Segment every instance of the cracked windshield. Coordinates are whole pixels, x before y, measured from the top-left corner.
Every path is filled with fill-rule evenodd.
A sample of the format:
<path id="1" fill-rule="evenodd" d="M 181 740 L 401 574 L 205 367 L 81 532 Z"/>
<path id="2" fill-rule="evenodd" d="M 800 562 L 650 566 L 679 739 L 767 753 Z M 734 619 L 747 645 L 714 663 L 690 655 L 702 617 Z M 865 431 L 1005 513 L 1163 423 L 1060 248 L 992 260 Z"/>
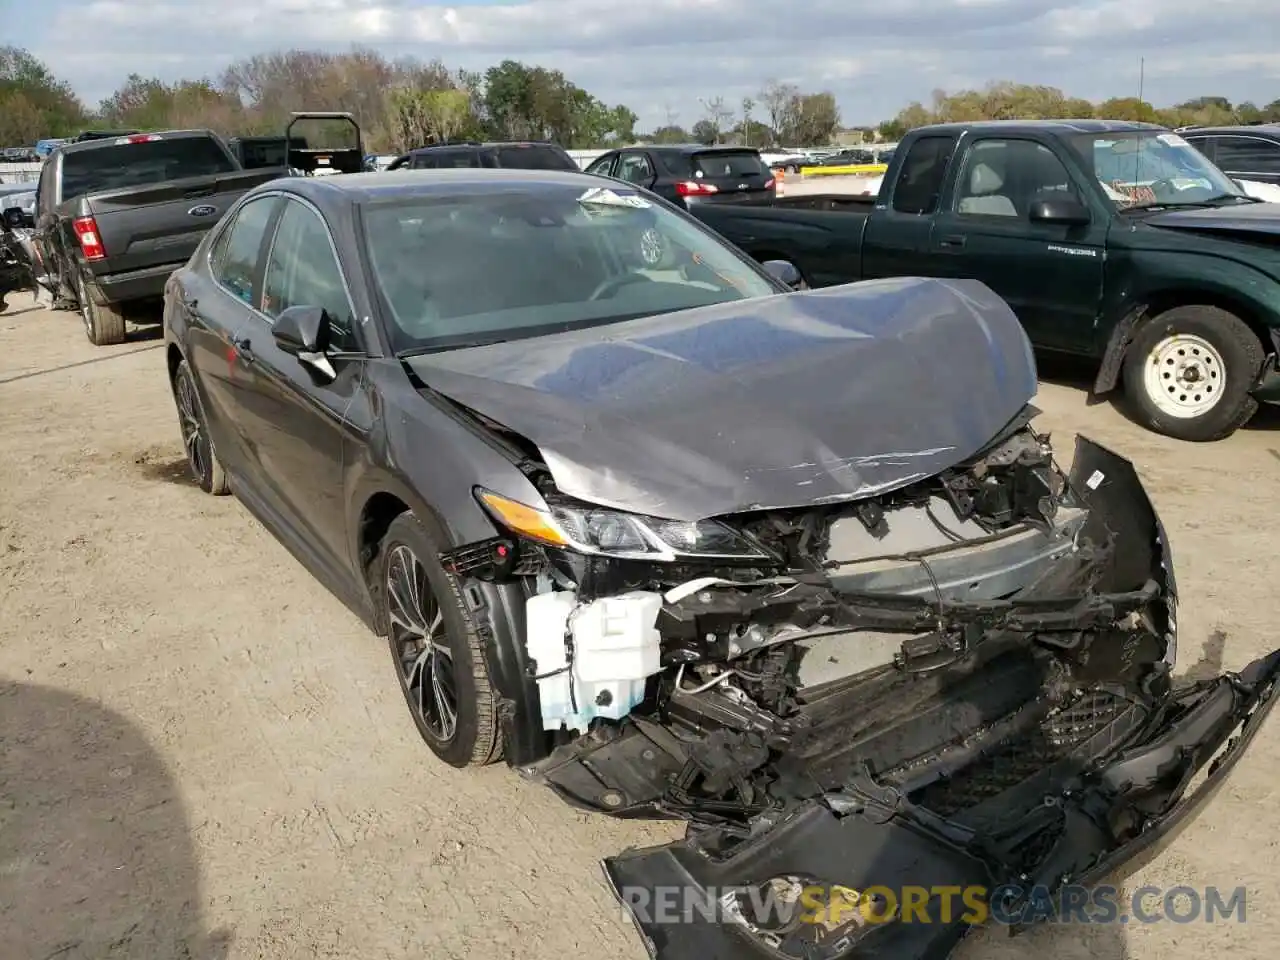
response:
<path id="1" fill-rule="evenodd" d="M 1121 210 L 1163 206 L 1208 205 L 1251 202 L 1236 184 L 1178 134 L 1153 130 L 1149 132 L 1089 134 L 1074 137 L 1074 146 L 1084 162 L 1099 180 L 1108 198 Z"/>

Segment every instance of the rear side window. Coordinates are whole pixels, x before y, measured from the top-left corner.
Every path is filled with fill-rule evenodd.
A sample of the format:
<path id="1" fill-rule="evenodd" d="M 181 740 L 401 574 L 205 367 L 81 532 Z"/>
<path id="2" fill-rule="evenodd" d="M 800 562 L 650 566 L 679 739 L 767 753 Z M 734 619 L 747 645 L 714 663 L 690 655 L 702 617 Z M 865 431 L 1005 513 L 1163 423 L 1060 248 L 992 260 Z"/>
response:
<path id="1" fill-rule="evenodd" d="M 218 237 L 211 252 L 211 271 L 215 279 L 230 292 L 247 304 L 253 304 L 253 283 L 264 238 L 279 198 L 274 195 L 250 200 L 237 211 L 235 218 Z"/>
<path id="2" fill-rule="evenodd" d="M 87 194 L 164 182 L 171 180 L 233 172 L 237 167 L 218 142 L 208 137 L 185 137 L 172 139 L 98 147 L 90 150 L 68 152 L 63 155 L 61 197 L 63 201 Z"/>
<path id="3" fill-rule="evenodd" d="M 693 156 L 693 172 L 696 177 L 707 178 L 736 178 L 768 175 L 768 169 L 757 153 L 749 151 L 735 152 L 723 151 L 705 152 Z"/>
<path id="4" fill-rule="evenodd" d="M 954 137 L 926 136 L 919 139 L 913 144 L 904 161 L 894 186 L 893 209 L 898 212 L 913 214 L 931 214 L 936 211 L 948 164 L 956 143 Z"/>
<path id="5" fill-rule="evenodd" d="M 546 145 L 513 145 L 497 147 L 496 151 L 499 166 L 505 168 L 540 170 L 580 171 L 578 165 L 565 153 L 557 148 Z"/>
<path id="6" fill-rule="evenodd" d="M 1240 136 L 1223 136 L 1217 140 L 1214 158 L 1221 169 L 1243 176 L 1250 173 L 1269 175 L 1280 174 L 1280 144 L 1259 138 Z"/>

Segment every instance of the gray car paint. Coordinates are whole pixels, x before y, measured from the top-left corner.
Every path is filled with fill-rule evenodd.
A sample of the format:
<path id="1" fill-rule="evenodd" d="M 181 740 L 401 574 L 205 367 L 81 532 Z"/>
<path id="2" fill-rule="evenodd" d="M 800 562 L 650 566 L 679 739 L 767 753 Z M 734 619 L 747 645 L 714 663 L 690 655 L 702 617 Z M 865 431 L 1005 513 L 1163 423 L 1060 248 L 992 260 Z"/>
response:
<path id="1" fill-rule="evenodd" d="M 717 305 L 582 330 L 411 358 L 409 365 L 431 388 L 525 437 L 539 448 L 560 492 L 597 504 L 681 521 L 756 509 L 796 507 L 855 499 L 891 491 L 955 465 L 983 447 L 1036 393 L 1036 369 L 1029 342 L 1008 305 L 978 281 L 897 278 Z"/>

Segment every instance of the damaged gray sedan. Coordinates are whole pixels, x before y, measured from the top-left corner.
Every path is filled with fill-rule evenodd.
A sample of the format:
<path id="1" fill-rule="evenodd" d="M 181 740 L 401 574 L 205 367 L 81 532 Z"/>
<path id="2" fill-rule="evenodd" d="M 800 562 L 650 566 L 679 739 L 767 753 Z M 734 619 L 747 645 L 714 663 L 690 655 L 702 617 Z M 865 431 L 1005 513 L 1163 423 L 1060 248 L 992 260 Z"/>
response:
<path id="1" fill-rule="evenodd" d="M 968 928 L 963 918 L 925 924 L 860 909 L 816 923 L 777 907 L 812 891 L 1002 889 L 1006 898 L 1100 880 L 1168 839 L 1223 781 L 1271 709 L 1280 651 L 1218 679 L 1176 680 L 1177 596 L 1167 538 L 1131 464 L 1097 444 L 1077 439 L 1068 475 L 1034 422 L 1035 367 L 1027 340 L 1008 307 L 979 282 L 902 279 L 792 292 L 784 265 L 757 265 L 679 211 L 623 185 L 569 172 L 463 171 L 275 181 L 247 194 L 169 283 L 165 321 L 170 375 L 192 472 L 207 492 L 235 492 L 322 581 L 386 638 L 415 725 L 434 754 L 456 767 L 502 759 L 580 808 L 616 816 L 684 819 L 683 841 L 608 859 L 604 870 L 658 960 L 734 957 L 944 957 Z M 642 907 L 672 893 L 714 906 L 674 925 Z"/>

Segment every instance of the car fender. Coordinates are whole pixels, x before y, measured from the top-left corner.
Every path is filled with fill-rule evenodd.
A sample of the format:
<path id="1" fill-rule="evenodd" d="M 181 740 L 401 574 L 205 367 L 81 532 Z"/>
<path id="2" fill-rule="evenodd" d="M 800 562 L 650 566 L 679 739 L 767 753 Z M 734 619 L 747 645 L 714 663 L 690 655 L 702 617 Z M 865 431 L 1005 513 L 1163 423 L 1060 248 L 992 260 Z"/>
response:
<path id="1" fill-rule="evenodd" d="M 1093 387 L 1093 394 L 1104 394 L 1116 388 L 1126 351 L 1142 321 L 1181 305 L 1213 305 L 1239 316 L 1258 335 L 1267 353 L 1275 353 L 1274 330 L 1280 326 L 1280 281 L 1237 257 L 1218 254 L 1157 251 L 1124 251 L 1111 260 L 1124 258 L 1130 262 L 1116 264 L 1118 274 L 1132 278 L 1105 307 L 1102 314 L 1116 319 L 1101 331 L 1106 336 L 1102 359 Z M 1215 241 L 1215 246 L 1233 247 L 1225 241 Z"/>

